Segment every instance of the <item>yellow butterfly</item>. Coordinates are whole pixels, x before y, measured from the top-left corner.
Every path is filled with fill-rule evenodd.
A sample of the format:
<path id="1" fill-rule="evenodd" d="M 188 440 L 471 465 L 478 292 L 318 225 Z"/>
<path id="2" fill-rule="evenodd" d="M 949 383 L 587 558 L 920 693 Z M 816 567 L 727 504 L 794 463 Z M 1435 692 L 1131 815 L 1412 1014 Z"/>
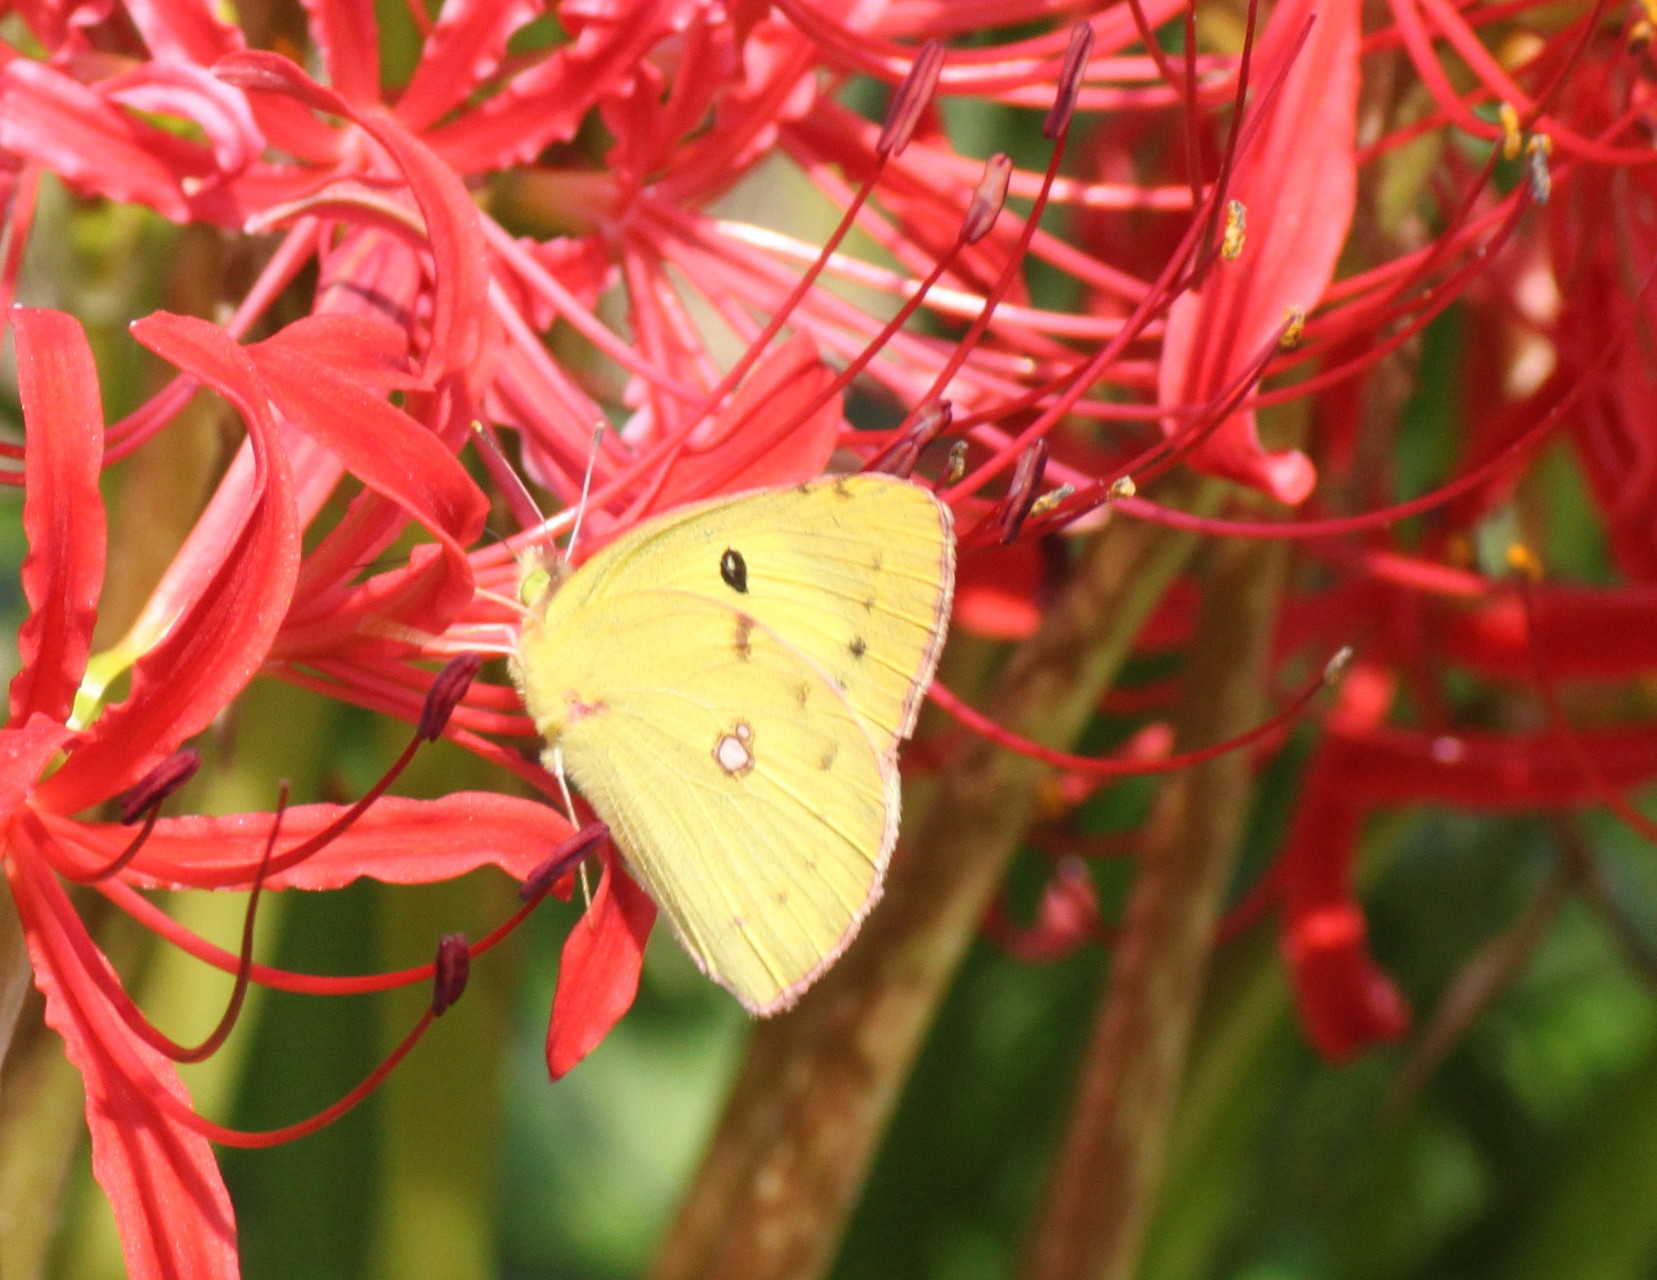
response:
<path id="1" fill-rule="evenodd" d="M 945 639 L 955 571 L 950 511 L 930 491 L 889 476 L 864 473 L 719 499 L 674 510 L 631 530 L 528 605 L 512 668 L 526 706 L 546 742 L 545 763 L 570 778 L 605 822 L 633 875 L 654 899 L 697 964 L 757 1015 L 786 1009 L 843 951 L 879 895 L 899 821 L 898 743 L 909 734 Z"/>

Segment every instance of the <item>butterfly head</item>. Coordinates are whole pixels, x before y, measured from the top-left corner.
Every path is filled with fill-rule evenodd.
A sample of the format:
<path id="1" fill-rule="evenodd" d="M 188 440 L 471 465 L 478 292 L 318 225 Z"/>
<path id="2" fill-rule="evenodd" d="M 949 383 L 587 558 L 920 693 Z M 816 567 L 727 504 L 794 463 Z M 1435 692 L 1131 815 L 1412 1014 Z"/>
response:
<path id="1" fill-rule="evenodd" d="M 519 557 L 518 603 L 531 614 L 539 614 L 573 572 L 563 556 L 548 557 L 536 550 L 529 550 Z"/>

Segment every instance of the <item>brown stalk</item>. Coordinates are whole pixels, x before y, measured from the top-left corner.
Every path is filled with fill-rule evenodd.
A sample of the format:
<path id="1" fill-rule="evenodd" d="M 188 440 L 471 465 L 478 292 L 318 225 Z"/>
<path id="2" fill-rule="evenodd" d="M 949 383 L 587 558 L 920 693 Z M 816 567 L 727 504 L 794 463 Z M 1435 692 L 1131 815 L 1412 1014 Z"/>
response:
<path id="1" fill-rule="evenodd" d="M 1169 1124 L 1184 1072 L 1190 1034 L 1204 985 L 1220 901 L 1252 800 L 1251 765 L 1246 753 L 1231 753 L 1172 776 L 1162 786 L 1143 837 L 1139 868 L 1095 1029 L 1081 1071 L 1076 1100 L 1023 1270 L 1025 1280 L 1123 1279 L 1134 1274 L 1168 1142 Z M 1233 541 L 1215 547 L 1185 676 L 1175 749 L 1188 750 L 1244 732 L 1264 714 L 1267 661 L 1287 556 L 1286 544 Z"/>
<path id="2" fill-rule="evenodd" d="M 1035 785 L 1044 768 L 981 741 L 943 773 L 925 813 L 911 815 L 910 842 L 894 861 L 883 900 L 846 956 L 791 1013 L 758 1026 L 719 1128 L 652 1269 L 655 1280 L 741 1276 L 746 1280 L 806 1280 L 826 1270 L 899 1093 L 943 995 L 1030 820 Z M 1138 628 L 1191 553 L 1192 539 L 1119 520 L 1085 548 L 1037 634 L 1015 650 L 986 709 L 1001 723 L 1050 746 L 1071 745 L 1114 676 Z"/>

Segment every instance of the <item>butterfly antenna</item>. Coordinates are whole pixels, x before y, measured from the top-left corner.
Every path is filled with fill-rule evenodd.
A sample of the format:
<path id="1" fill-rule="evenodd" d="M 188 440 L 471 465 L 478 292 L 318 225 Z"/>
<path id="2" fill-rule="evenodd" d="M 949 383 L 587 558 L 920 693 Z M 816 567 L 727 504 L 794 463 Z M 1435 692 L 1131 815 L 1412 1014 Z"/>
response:
<path id="1" fill-rule="evenodd" d="M 590 919 L 592 910 L 592 893 L 588 873 L 588 862 L 584 859 L 580 864 L 578 870 L 578 877 L 581 884 L 584 903 L 584 916 Z"/>
<path id="2" fill-rule="evenodd" d="M 561 744 L 554 744 L 552 748 L 552 771 L 557 781 L 567 817 L 573 830 L 579 828 L 573 804 L 573 799 L 568 786 L 562 756 Z"/>
<path id="3" fill-rule="evenodd" d="M 605 428 L 605 424 L 601 421 L 594 429 L 580 496 L 569 539 L 564 550 L 564 560 L 566 565 L 571 562 L 578 538 L 582 521 L 586 510 L 597 457 Z"/>
<path id="4" fill-rule="evenodd" d="M 552 750 L 552 771 L 557 780 L 567 816 L 573 830 L 579 829 L 573 803 L 573 799 L 567 783 L 560 744 L 554 744 Z M 592 905 L 592 896 L 587 871 L 586 859 L 582 859 L 579 869 L 579 878 L 581 883 L 586 914 L 590 914 Z"/>

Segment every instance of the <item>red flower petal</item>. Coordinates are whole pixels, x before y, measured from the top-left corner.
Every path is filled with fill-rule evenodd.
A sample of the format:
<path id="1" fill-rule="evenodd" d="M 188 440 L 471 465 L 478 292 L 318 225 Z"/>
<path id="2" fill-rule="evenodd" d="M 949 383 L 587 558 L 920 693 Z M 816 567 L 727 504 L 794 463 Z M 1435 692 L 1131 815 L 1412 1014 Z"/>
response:
<path id="1" fill-rule="evenodd" d="M 289 466 L 279 448 L 266 394 L 248 357 L 228 335 L 203 320 L 157 313 L 132 326 L 141 341 L 236 404 L 247 424 L 257 478 L 252 503 L 236 536 L 197 595 L 161 641 L 134 664 L 130 696 L 110 709 L 89 729 L 62 769 L 40 786 L 36 803 L 69 814 L 125 789 L 221 711 L 258 669 L 289 605 L 299 565 L 299 533 Z"/>
<path id="2" fill-rule="evenodd" d="M 314 0 L 307 5 L 310 34 L 320 52 L 329 83 L 349 102 L 366 104 L 377 102 L 380 95 L 380 44 L 374 6 L 350 0 Z"/>
<path id="3" fill-rule="evenodd" d="M 77 190 L 94 192 L 118 201 L 146 204 L 167 218 L 183 223 L 199 210 L 186 191 L 214 176 L 216 168 L 210 153 L 201 146 L 173 136 L 117 108 L 95 91 L 40 63 L 16 57 L 0 68 L 0 150 L 37 161 Z"/>
<path id="4" fill-rule="evenodd" d="M 155 62 L 188 62 L 204 66 L 245 44 L 241 28 L 219 6 L 204 0 L 150 0 L 143 4 L 123 6 L 123 15 L 140 33 Z"/>
<path id="5" fill-rule="evenodd" d="M 1303 913 L 1284 931 L 1283 948 L 1291 973 L 1296 1004 L 1307 1036 L 1322 1056 L 1335 1062 L 1346 1061 L 1375 1044 L 1398 1041 L 1410 1026 L 1410 1008 L 1392 981 L 1370 959 L 1365 944 L 1366 930 L 1362 913 L 1354 903 L 1340 903 Z"/>
<path id="6" fill-rule="evenodd" d="M 239 1274 L 232 1207 L 208 1141 L 178 1121 L 177 1108 L 189 1109 L 189 1098 L 171 1063 L 132 1035 L 99 987 L 119 980 L 87 936 L 60 886 L 44 869 L 43 851 L 31 849 L 6 861 L 38 988 L 46 999 L 46 1022 L 63 1037 L 69 1058 L 81 1072 L 86 1090 L 86 1115 L 92 1138 L 93 1172 L 112 1204 L 129 1276 L 146 1280 L 231 1280 Z M 29 839 L 14 828 L 13 839 Z"/>
<path id="7" fill-rule="evenodd" d="M 488 295 L 488 258 L 478 211 L 457 173 L 378 105 L 355 107 L 343 97 L 309 79 L 291 60 L 270 53 L 250 51 L 229 56 L 215 67 L 215 74 L 242 87 L 287 94 L 314 108 L 351 118 L 384 147 L 401 170 L 423 217 L 434 263 L 430 338 L 421 371 L 428 386 L 453 376 L 480 390 L 488 381 L 492 326 Z"/>
<path id="8" fill-rule="evenodd" d="M 326 445 L 365 486 L 391 499 L 449 543 L 477 538 L 488 512 L 488 501 L 449 447 L 418 421 L 386 402 L 377 392 L 363 388 L 348 364 L 346 368 L 291 347 L 267 351 L 261 343 L 248 351 L 275 403 L 296 427 Z"/>
<path id="9" fill-rule="evenodd" d="M 1051 570 L 1040 545 L 1028 539 L 1005 546 L 973 547 L 960 554 L 953 606 L 954 624 L 983 637 L 1001 640 L 1021 640 L 1033 634 L 1040 623 Z"/>
<path id="10" fill-rule="evenodd" d="M 196 65 L 175 61 L 149 61 L 123 75 L 104 82 L 100 87 L 110 100 L 140 112 L 171 116 L 198 126 L 208 140 L 219 171 L 225 175 L 240 174 L 262 155 L 267 144 L 244 96 Z"/>
<path id="11" fill-rule="evenodd" d="M 1363 812 L 1353 798 L 1337 751 L 1326 746 L 1308 768 L 1280 866 L 1285 918 L 1282 945 L 1302 1025 L 1317 1050 L 1332 1060 L 1343 1061 L 1375 1043 L 1399 1039 L 1409 1027 L 1409 1008 L 1402 995 L 1368 955 L 1366 924 L 1354 896 L 1353 873 Z"/>
<path id="12" fill-rule="evenodd" d="M 511 36 L 540 12 L 542 5 L 527 0 L 464 0 L 444 4 L 435 27 L 422 45 L 420 59 L 409 82 L 399 96 L 395 113 L 404 127 L 417 132 L 427 129 L 463 103 L 485 78 L 497 72 Z"/>
<path id="13" fill-rule="evenodd" d="M 836 394 L 800 422 L 797 412 L 816 399 L 834 378 L 830 370 L 821 363 L 811 339 L 799 334 L 755 367 L 709 428 L 676 454 L 662 483 L 640 515 L 671 509 L 685 502 L 738 491 L 796 483 L 820 475 L 830 460 L 841 421 L 841 398 Z"/>
<path id="14" fill-rule="evenodd" d="M 13 724 L 0 728 L 0 824 L 4 824 L 29 795 L 52 758 L 72 736 L 72 731 L 49 715 L 35 714 L 21 725 Z"/>
<path id="15" fill-rule="evenodd" d="M 604 873 L 590 909 L 574 927 L 564 946 L 545 1048 L 551 1079 L 561 1078 L 599 1044 L 632 1003 L 636 995 L 645 944 L 656 915 L 655 903 L 626 875 L 617 858 L 606 857 Z"/>
<path id="16" fill-rule="evenodd" d="M 17 634 L 22 667 L 10 686 L 10 712 L 14 722 L 38 712 L 65 723 L 88 658 L 105 563 L 106 518 L 98 484 L 103 451 L 104 426 L 97 373 L 81 326 L 65 314 L 20 308 L 12 316 L 16 334 L 19 387 L 26 428 L 23 526 L 30 546 L 20 574 L 31 612 Z"/>
<path id="17" fill-rule="evenodd" d="M 273 400 L 290 423 L 328 447 L 371 492 L 354 500 L 348 514 L 307 560 L 298 594 L 316 607 L 295 612 L 284 626 L 278 656 L 291 658 L 321 646 L 337 655 L 374 619 L 383 635 L 389 622 L 439 634 L 473 598 L 473 573 L 464 545 L 478 537 L 488 512 L 487 500 L 446 444 L 423 425 L 367 388 L 348 372 L 291 344 L 268 351 L 262 344 L 249 349 Z M 340 595 L 339 589 L 401 533 L 410 515 L 426 526 L 439 541 L 438 554 L 411 555 L 407 566 Z"/>
<path id="18" fill-rule="evenodd" d="M 300 318 L 250 349 L 258 360 L 272 361 L 277 354 L 290 351 L 329 363 L 336 371 L 349 376 L 383 394 L 393 391 L 417 389 L 419 380 L 409 367 L 408 332 L 401 326 L 372 315 L 330 312 Z"/>
<path id="19" fill-rule="evenodd" d="M 1276 7 L 1258 50 L 1255 85 L 1270 82 L 1275 61 L 1295 56 L 1253 146 L 1239 158 L 1231 194 L 1247 207 L 1247 240 L 1239 261 L 1215 263 L 1200 293 L 1180 296 L 1170 310 L 1159 379 L 1159 400 L 1165 407 L 1199 404 L 1212 398 L 1259 356 L 1295 307 L 1310 313 L 1327 288 L 1352 218 L 1356 188 L 1355 151 L 1360 6 L 1309 0 L 1287 0 Z M 1266 453 L 1259 443 L 1253 411 L 1235 413 L 1189 454 L 1193 467 L 1253 485 L 1286 503 L 1300 503 L 1316 482 L 1311 462 L 1298 452 Z M 1303 46 L 1294 46 L 1311 17 L 1310 33 Z"/>
<path id="20" fill-rule="evenodd" d="M 551 143 L 569 140 L 597 102 L 607 96 L 627 93 L 653 45 L 678 35 L 705 5 L 704 0 L 650 0 L 625 5 L 579 6 L 566 3 L 560 8 L 559 19 L 575 40 L 515 77 L 506 89 L 430 133 L 433 144 L 457 168 L 470 173 L 530 161 Z"/>
<path id="21" fill-rule="evenodd" d="M 521 880 L 571 833 L 566 818 L 549 804 L 491 793 L 459 792 L 430 801 L 384 796 L 368 808 L 348 829 L 300 865 L 269 877 L 270 888 L 336 889 L 364 876 L 399 885 L 449 880 L 490 864 Z M 195 816 L 160 820 L 122 879 L 142 888 L 246 888 L 261 857 L 274 820 L 271 813 L 253 812 L 217 818 Z M 132 829 L 111 824 L 79 823 L 47 815 L 42 819 L 59 843 L 72 850 L 82 868 L 105 866 L 132 840 Z M 292 807 L 283 813 L 277 857 L 337 821 L 345 807 L 321 804 Z"/>

